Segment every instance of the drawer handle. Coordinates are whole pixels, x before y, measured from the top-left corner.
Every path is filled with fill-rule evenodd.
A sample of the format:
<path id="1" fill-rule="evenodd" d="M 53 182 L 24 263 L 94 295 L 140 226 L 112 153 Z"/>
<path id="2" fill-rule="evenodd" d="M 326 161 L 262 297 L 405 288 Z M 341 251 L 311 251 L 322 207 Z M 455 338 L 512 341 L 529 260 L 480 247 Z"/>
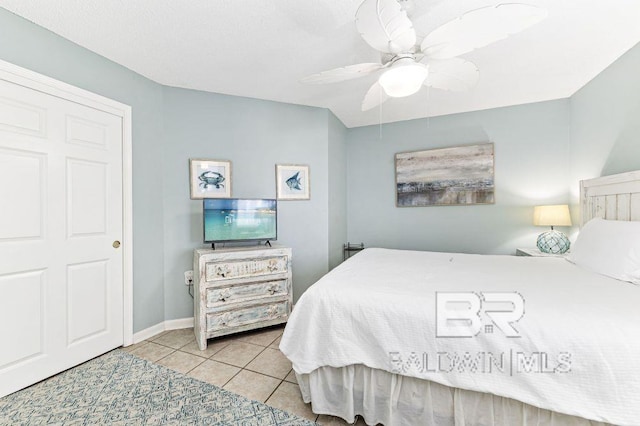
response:
<path id="1" fill-rule="evenodd" d="M 276 292 L 278 287 L 277 284 L 270 284 L 267 288 L 267 292 L 272 295 Z"/>
<path id="2" fill-rule="evenodd" d="M 274 259 L 270 259 L 268 263 L 267 268 L 269 271 L 269 272 L 273 272 L 279 269 L 278 261 Z"/>
<path id="3" fill-rule="evenodd" d="M 225 276 L 231 272 L 231 270 L 229 266 L 227 265 L 223 265 L 225 266 L 217 266 L 216 269 L 216 275 L 220 276 L 224 278 Z"/>
<path id="4" fill-rule="evenodd" d="M 228 323 L 230 319 L 230 315 L 228 312 L 222 315 L 221 315 L 220 319 L 220 323 L 222 326 L 226 326 Z"/>
<path id="5" fill-rule="evenodd" d="M 223 302 L 230 298 L 231 294 L 229 289 L 225 289 L 221 291 L 218 298 L 219 301 L 223 301 Z"/>
<path id="6" fill-rule="evenodd" d="M 271 318 L 276 316 L 277 314 L 278 309 L 277 305 L 273 305 L 269 307 L 267 311 L 267 315 Z"/>

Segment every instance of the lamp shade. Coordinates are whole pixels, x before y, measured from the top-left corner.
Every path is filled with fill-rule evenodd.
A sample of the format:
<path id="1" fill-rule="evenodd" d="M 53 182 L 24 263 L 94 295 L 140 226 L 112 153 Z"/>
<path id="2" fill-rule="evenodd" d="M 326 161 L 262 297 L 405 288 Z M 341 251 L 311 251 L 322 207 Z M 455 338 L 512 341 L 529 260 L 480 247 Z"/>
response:
<path id="1" fill-rule="evenodd" d="M 543 206 L 534 206 L 534 215 L 533 224 L 539 226 L 571 226 L 572 224 L 568 205 L 543 205 Z"/>
<path id="2" fill-rule="evenodd" d="M 380 77 L 378 81 L 388 95 L 392 97 L 405 97 L 413 94 L 419 91 L 423 84 L 428 74 L 428 68 L 424 65 L 416 62 L 412 59 L 404 58 L 396 61 L 391 68 L 384 72 Z"/>

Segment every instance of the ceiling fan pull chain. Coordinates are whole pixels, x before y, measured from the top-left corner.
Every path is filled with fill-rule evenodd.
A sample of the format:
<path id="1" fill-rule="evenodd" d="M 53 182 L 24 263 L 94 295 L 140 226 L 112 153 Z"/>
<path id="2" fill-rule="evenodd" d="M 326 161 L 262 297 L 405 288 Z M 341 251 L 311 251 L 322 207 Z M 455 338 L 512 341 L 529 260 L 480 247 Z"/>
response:
<path id="1" fill-rule="evenodd" d="M 427 95 L 426 96 L 427 99 L 426 104 L 426 110 L 427 130 L 431 129 L 430 128 L 430 118 L 429 114 L 430 98 L 430 92 L 431 88 L 428 86 L 426 86 Z"/>
<path id="2" fill-rule="evenodd" d="M 381 141 L 382 139 L 382 101 L 379 105 L 379 137 Z M 382 93 L 383 89 L 382 86 L 379 86 L 379 96 L 382 97 Z"/>

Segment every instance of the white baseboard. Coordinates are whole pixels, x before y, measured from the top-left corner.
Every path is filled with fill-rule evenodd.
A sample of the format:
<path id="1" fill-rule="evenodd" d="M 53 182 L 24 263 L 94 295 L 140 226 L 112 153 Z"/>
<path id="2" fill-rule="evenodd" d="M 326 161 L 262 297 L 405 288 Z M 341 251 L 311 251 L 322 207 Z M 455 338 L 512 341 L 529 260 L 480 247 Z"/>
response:
<path id="1" fill-rule="evenodd" d="M 157 324 L 141 331 L 133 334 L 133 344 L 135 344 L 145 340 L 158 334 L 165 330 L 164 325 L 164 321 L 163 323 Z"/>
<path id="2" fill-rule="evenodd" d="M 189 317 L 187 318 L 177 319 L 173 320 L 169 320 L 164 322 L 165 326 L 165 330 L 171 330 L 188 328 L 192 328 L 194 325 L 194 317 Z"/>
<path id="3" fill-rule="evenodd" d="M 135 344 L 148 339 L 161 333 L 164 331 L 188 328 L 193 327 L 194 323 L 193 317 L 186 318 L 172 320 L 168 320 L 145 329 L 138 332 L 133 335 L 133 344 Z"/>

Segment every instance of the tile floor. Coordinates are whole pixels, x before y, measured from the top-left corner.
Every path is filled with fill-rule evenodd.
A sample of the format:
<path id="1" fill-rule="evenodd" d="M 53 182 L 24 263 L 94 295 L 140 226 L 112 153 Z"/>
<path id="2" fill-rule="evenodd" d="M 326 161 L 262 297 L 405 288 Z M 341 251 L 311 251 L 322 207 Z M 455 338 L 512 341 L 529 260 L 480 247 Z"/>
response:
<path id="1" fill-rule="evenodd" d="M 181 329 L 164 332 L 140 343 L 124 348 L 127 351 L 147 360 L 167 367 L 195 378 L 215 385 L 236 393 L 315 421 L 322 425 L 348 425 L 344 420 L 334 417 L 323 415 L 318 416 L 311 411 L 310 405 L 303 402 L 291 364 L 278 348 L 284 326 L 276 326 L 263 329 L 210 340 L 206 351 L 200 351 L 196 344 L 193 329 Z M 366 425 L 360 417 L 355 425 Z"/>

